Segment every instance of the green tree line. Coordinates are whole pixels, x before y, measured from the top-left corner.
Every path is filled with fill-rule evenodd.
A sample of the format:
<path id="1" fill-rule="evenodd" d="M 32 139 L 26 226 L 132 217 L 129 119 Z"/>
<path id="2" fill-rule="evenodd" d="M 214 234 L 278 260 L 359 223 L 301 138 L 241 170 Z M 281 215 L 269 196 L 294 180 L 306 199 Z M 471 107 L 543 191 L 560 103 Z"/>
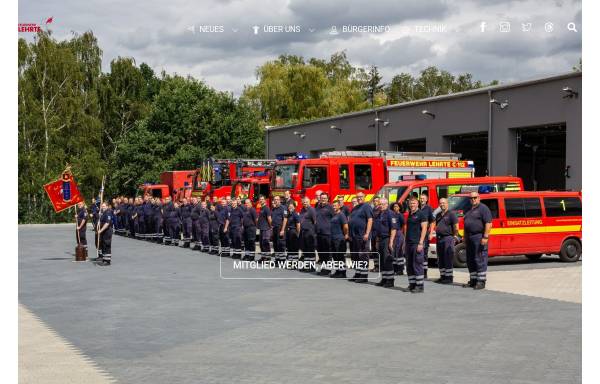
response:
<path id="1" fill-rule="evenodd" d="M 194 169 L 206 157 L 236 158 L 264 156 L 263 126 L 286 124 L 470 89 L 487 85 L 466 74 L 456 76 L 435 67 L 426 68 L 416 77 L 406 73 L 397 74 L 386 85 L 376 66 L 365 68 L 351 65 L 344 52 L 338 52 L 325 59 L 283 55 L 256 68 L 257 84 L 246 86 L 240 97 L 213 89 L 197 79 L 155 72 L 145 63 L 137 64 L 133 57 L 117 57 L 111 61 L 108 72 L 102 72 L 102 51 L 92 31 L 59 42 L 48 32 L 41 31 L 30 43 L 20 38 L 18 45 L 18 148 L 19 180 L 18 219 L 20 223 L 71 221 L 71 212 L 55 214 L 42 186 L 56 179 L 69 163 L 82 192 L 88 201 L 97 195 L 104 174 L 106 178 L 105 195 L 135 194 L 138 186 L 145 182 L 156 182 L 161 171 L 175 169 Z"/>

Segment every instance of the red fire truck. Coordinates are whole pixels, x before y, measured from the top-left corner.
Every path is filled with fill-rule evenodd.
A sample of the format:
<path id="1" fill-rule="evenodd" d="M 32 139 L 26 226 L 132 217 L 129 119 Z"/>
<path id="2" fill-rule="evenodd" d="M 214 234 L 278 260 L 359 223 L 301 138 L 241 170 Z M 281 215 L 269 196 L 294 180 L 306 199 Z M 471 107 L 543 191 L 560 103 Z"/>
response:
<path id="1" fill-rule="evenodd" d="M 270 206 L 270 179 L 271 169 L 259 172 L 253 172 L 245 177 L 234 181 L 232 186 L 231 197 L 241 197 L 242 199 L 249 198 L 255 206 L 261 195 L 266 197 L 268 206 Z"/>
<path id="2" fill-rule="evenodd" d="M 545 254 L 558 254 L 561 261 L 568 262 L 574 262 L 580 259 L 582 251 L 582 205 L 581 192 L 538 191 L 534 192 L 522 191 L 524 192 L 504 192 L 480 193 L 481 203 L 486 205 L 492 213 L 492 228 L 490 232 L 488 247 L 488 257 L 519 255 L 526 255 L 529 259 L 536 260 L 540 258 Z M 471 201 L 468 194 L 460 194 L 449 197 L 449 209 L 455 211 L 459 217 L 459 233 L 463 235 L 463 216 L 471 207 Z M 459 243 L 455 249 L 454 265 L 463 268 L 466 264 L 466 252 L 464 243 Z"/>
<path id="3" fill-rule="evenodd" d="M 223 197 L 231 195 L 233 183 L 238 180 L 244 178 L 252 178 L 255 173 L 265 172 L 271 168 L 275 164 L 275 160 L 255 159 L 221 159 L 215 160 L 211 159 L 204 162 L 201 167 L 196 170 L 193 177 L 192 190 L 191 195 L 203 199 L 207 196 L 214 197 Z"/>
<path id="4" fill-rule="evenodd" d="M 370 201 L 384 184 L 401 179 L 402 176 L 407 176 L 419 174 L 431 179 L 441 178 L 470 177 L 474 176 L 474 165 L 472 161 L 460 160 L 458 154 L 450 153 L 413 152 L 336 151 L 323 153 L 319 158 L 303 158 L 303 156 L 278 161 L 274 168 L 271 179 L 271 196 L 282 195 L 285 190 L 289 190 L 293 199 L 299 204 L 302 197 L 308 196 L 313 204 L 316 202 L 315 195 L 318 190 L 325 192 L 330 196 L 330 200 L 342 195 L 346 204 L 351 204 L 351 199 L 359 192 L 364 192 L 366 201 Z"/>
<path id="5" fill-rule="evenodd" d="M 183 170 L 179 171 L 167 171 L 160 174 L 160 184 L 141 184 L 140 189 L 143 195 L 149 195 L 163 199 L 169 196 L 174 200 L 180 200 L 185 197 L 189 198 L 191 196 L 192 184 L 191 184 L 194 171 L 190 170 Z"/>

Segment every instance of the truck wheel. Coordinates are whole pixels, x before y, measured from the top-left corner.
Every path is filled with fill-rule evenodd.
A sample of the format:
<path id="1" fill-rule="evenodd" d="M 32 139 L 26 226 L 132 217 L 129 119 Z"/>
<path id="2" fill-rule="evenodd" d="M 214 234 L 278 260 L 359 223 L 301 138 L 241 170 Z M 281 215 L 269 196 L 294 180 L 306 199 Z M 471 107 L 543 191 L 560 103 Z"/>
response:
<path id="1" fill-rule="evenodd" d="M 533 254 L 529 255 L 525 255 L 528 259 L 532 261 L 536 261 L 540 259 L 544 255 L 542 254 Z"/>
<path id="2" fill-rule="evenodd" d="M 560 260 L 564 262 L 575 262 L 579 260 L 581 256 L 582 249 L 581 244 L 578 240 L 574 239 L 568 239 L 563 242 L 561 247 L 560 254 Z"/>
<path id="3" fill-rule="evenodd" d="M 455 249 L 453 261 L 453 266 L 457 268 L 463 268 L 467 266 L 466 259 L 467 261 L 466 254 L 466 247 L 464 243 L 460 243 L 455 246 Z"/>

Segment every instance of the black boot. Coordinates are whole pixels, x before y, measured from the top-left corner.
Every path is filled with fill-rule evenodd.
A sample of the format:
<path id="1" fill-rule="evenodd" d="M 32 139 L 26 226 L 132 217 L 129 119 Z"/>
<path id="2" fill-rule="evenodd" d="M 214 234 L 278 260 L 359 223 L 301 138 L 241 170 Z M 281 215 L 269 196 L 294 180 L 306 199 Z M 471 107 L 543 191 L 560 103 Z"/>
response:
<path id="1" fill-rule="evenodd" d="M 478 290 L 480 290 L 485 289 L 486 283 L 485 281 L 477 281 L 473 289 Z"/>
<path id="2" fill-rule="evenodd" d="M 412 293 L 422 293 L 424 292 L 424 288 L 421 284 L 420 286 L 416 286 L 411 290 L 409 291 Z"/>
<path id="3" fill-rule="evenodd" d="M 467 283 L 462 285 L 463 288 L 474 288 L 476 284 L 477 281 L 472 279 Z"/>

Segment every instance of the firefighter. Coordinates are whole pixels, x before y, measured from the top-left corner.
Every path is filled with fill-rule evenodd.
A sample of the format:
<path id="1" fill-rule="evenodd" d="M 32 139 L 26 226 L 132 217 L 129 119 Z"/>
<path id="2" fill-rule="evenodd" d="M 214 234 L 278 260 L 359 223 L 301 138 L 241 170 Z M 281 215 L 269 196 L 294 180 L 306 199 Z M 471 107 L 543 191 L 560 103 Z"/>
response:
<path id="1" fill-rule="evenodd" d="M 169 196 L 165 198 L 165 203 L 163 207 L 163 216 L 165 233 L 164 238 L 164 245 L 171 245 L 174 240 L 176 215 L 177 215 L 174 204 Z"/>
<path id="2" fill-rule="evenodd" d="M 87 241 L 86 236 L 87 222 L 88 214 L 85 205 L 86 204 L 82 201 L 77 204 L 77 211 L 76 215 L 77 229 L 77 240 L 78 244 L 83 246 L 87 251 Z"/>
<path id="3" fill-rule="evenodd" d="M 199 220 L 199 214 L 202 206 L 198 203 L 198 199 L 195 197 L 191 197 L 191 212 L 192 228 L 191 230 L 192 244 L 191 248 L 194 250 L 201 250 L 201 236 Z"/>
<path id="4" fill-rule="evenodd" d="M 405 260 L 403 248 L 404 244 L 404 237 L 403 230 L 405 222 L 404 215 L 401 211 L 400 203 L 392 203 L 392 211 L 396 217 L 397 223 L 397 228 L 396 235 L 394 239 L 393 257 L 394 271 L 395 275 L 404 275 Z"/>
<path id="5" fill-rule="evenodd" d="M 315 272 L 313 265 L 316 260 L 315 249 L 316 237 L 315 228 L 317 219 L 315 209 L 310 204 L 310 199 L 305 196 L 302 200 L 303 207 L 300 212 L 299 216 L 300 228 L 300 247 L 302 251 L 302 256 L 301 260 L 304 264 L 304 268 L 299 269 L 304 272 Z"/>
<path id="6" fill-rule="evenodd" d="M 373 261 L 373 268 L 369 271 L 379 272 L 379 257 L 377 253 L 377 248 L 375 236 L 371 236 L 369 245 L 370 253 L 369 252 L 370 257 Z M 380 196 L 375 196 L 371 202 L 371 206 L 373 210 L 373 222 L 377 221 L 377 217 L 380 213 Z"/>
<path id="7" fill-rule="evenodd" d="M 287 219 L 287 208 L 281 205 L 281 199 L 278 195 L 273 198 L 273 207 L 271 212 L 272 222 L 272 227 L 273 245 L 275 260 L 281 262 L 285 261 L 286 258 L 285 253 L 285 230 Z"/>
<path id="8" fill-rule="evenodd" d="M 148 241 L 151 240 L 154 229 L 153 222 L 153 211 L 150 196 L 146 195 L 144 199 L 144 203 L 143 207 L 144 213 L 143 215 L 144 219 L 144 233 L 143 238 Z"/>
<path id="9" fill-rule="evenodd" d="M 156 198 L 153 205 L 154 213 L 153 221 L 154 223 L 154 241 L 159 244 L 163 244 L 163 222 L 162 203 L 160 198 Z"/>
<path id="10" fill-rule="evenodd" d="M 144 231 L 144 219 L 145 221 L 143 214 L 143 201 L 141 197 L 136 198 L 136 204 L 134 221 L 135 229 L 135 235 L 136 239 L 141 239 L 143 235 Z"/>
<path id="11" fill-rule="evenodd" d="M 320 202 L 320 197 L 323 192 L 321 190 L 317 190 L 315 193 L 315 208 Z"/>
<path id="12" fill-rule="evenodd" d="M 488 255 L 488 244 L 489 236 L 492 225 L 492 214 L 488 207 L 480 202 L 480 197 L 478 192 L 471 192 L 470 197 L 472 208 L 464 214 L 464 239 L 466 247 L 467 264 L 470 275 L 470 279 L 468 283 L 463 285 L 463 287 L 471 287 L 477 290 L 485 288 L 487 271 Z"/>
<path id="13" fill-rule="evenodd" d="M 219 255 L 223 257 L 225 256 L 230 257 L 230 249 L 229 234 L 224 230 L 227 219 L 228 220 L 230 212 L 230 208 L 227 204 L 226 198 L 221 198 L 220 203 L 218 206 L 217 215 L 218 213 L 219 230 L 220 248 Z"/>
<path id="14" fill-rule="evenodd" d="M 419 209 L 419 200 L 412 195 L 409 200 L 409 211 L 406 224 L 405 243 L 405 253 L 407 272 L 409 284 L 408 289 L 411 293 L 420 293 L 424 292 L 424 270 L 423 272 L 424 242 L 428 227 L 428 219 L 423 211 Z"/>
<path id="15" fill-rule="evenodd" d="M 355 264 L 356 271 L 354 276 L 348 280 L 360 283 L 368 283 L 368 270 L 369 258 L 368 247 L 373 221 L 373 213 L 371 205 L 365 203 L 365 197 L 364 193 L 360 192 L 356 194 L 357 200 L 357 204 L 351 212 L 349 223 L 352 253 L 351 255 L 352 259 Z"/>
<path id="16" fill-rule="evenodd" d="M 350 214 L 350 210 L 349 207 L 346 206 L 344 202 L 344 197 L 343 195 L 339 195 L 337 198 L 337 202 L 338 201 L 340 205 L 340 209 L 343 214 L 348 218 Z"/>
<path id="17" fill-rule="evenodd" d="M 299 215 L 296 209 L 296 204 L 294 200 L 290 200 L 288 205 L 287 213 L 286 228 L 286 241 L 287 259 L 293 261 L 298 261 L 299 240 L 298 235 L 299 237 L 300 229 Z"/>
<path id="18" fill-rule="evenodd" d="M 113 198 L 112 200 L 113 214 L 113 228 L 114 234 L 119 235 L 121 234 L 121 223 L 120 198 Z"/>
<path id="19" fill-rule="evenodd" d="M 379 205 L 379 213 L 374 221 L 373 230 L 373 236 L 376 240 L 378 256 L 380 260 L 380 267 L 382 279 L 375 285 L 389 288 L 394 286 L 394 267 L 392 251 L 393 251 L 395 238 L 398 227 L 398 220 L 395 214 L 389 208 L 387 199 L 381 197 Z"/>
<path id="20" fill-rule="evenodd" d="M 331 258 L 331 220 L 334 215 L 334 211 L 332 207 L 329 203 L 327 193 L 322 193 L 320 196 L 320 200 L 315 209 L 317 218 L 316 225 L 317 246 L 317 250 L 321 267 L 319 275 L 328 275 L 332 272 L 326 267 Z"/>
<path id="21" fill-rule="evenodd" d="M 225 232 L 230 234 L 231 243 L 232 249 L 232 258 L 236 259 L 240 259 L 242 256 L 242 245 L 243 229 L 242 224 L 244 216 L 244 212 L 240 206 L 239 208 L 237 199 L 233 199 L 231 202 L 231 210 L 228 218 L 225 225 Z"/>
<path id="22" fill-rule="evenodd" d="M 192 211 L 193 207 L 189 203 L 188 198 L 183 198 L 182 203 L 180 210 L 182 224 L 183 234 L 183 248 L 190 248 L 190 243 L 192 239 Z"/>
<path id="23" fill-rule="evenodd" d="M 428 195 L 425 193 L 421 193 L 419 201 L 420 203 L 420 208 L 424 213 L 427 218 L 428 222 L 428 227 L 426 236 L 424 242 L 424 258 L 423 262 L 424 278 L 427 278 L 428 268 L 428 263 L 429 247 L 430 239 L 432 231 L 435 221 L 435 217 L 433 214 L 433 209 L 428 203 Z"/>
<path id="24" fill-rule="evenodd" d="M 182 219 L 181 214 L 181 204 L 177 201 L 173 203 L 175 212 L 173 222 L 173 230 L 172 241 L 171 245 L 175 246 L 179 246 L 181 238 Z"/>
<path id="25" fill-rule="evenodd" d="M 257 225 L 260 232 L 260 239 L 261 261 L 270 261 L 270 256 L 271 250 L 269 241 L 271 237 L 272 223 L 272 217 L 271 212 L 268 206 L 267 207 L 265 196 L 261 195 L 259 198 L 260 211 L 258 214 L 258 218 Z"/>
<path id="26" fill-rule="evenodd" d="M 199 217 L 198 221 L 199 225 L 199 240 L 198 240 L 201 244 L 200 250 L 203 252 L 210 252 L 210 218 L 209 216 L 210 212 L 207 207 L 207 203 L 208 202 L 204 201 L 200 203 Z"/>
<path id="27" fill-rule="evenodd" d="M 211 203 L 210 208 L 208 213 L 209 225 L 209 246 L 208 248 L 209 254 L 219 254 L 219 230 L 220 226 L 219 221 L 219 214 L 216 209 L 216 205 Z"/>
<path id="28" fill-rule="evenodd" d="M 90 215 L 92 222 L 94 230 L 95 231 L 96 230 L 99 217 L 99 212 L 98 203 L 96 199 L 92 199 Z"/>
<path id="29" fill-rule="evenodd" d="M 332 206 L 334 213 L 330 221 L 331 235 L 331 248 L 333 259 L 336 263 L 336 269 L 329 276 L 333 278 L 346 278 L 346 261 L 345 257 L 346 249 L 346 243 L 349 238 L 348 220 L 345 213 L 341 209 L 342 204 L 337 200 L 335 200 Z"/>
<path id="30" fill-rule="evenodd" d="M 243 227 L 244 243 L 244 255 L 242 259 L 251 261 L 255 260 L 256 242 L 256 235 L 258 215 L 255 209 L 252 205 L 252 201 L 249 199 L 245 199 L 244 204 L 243 216 L 242 223 Z"/>
<path id="31" fill-rule="evenodd" d="M 289 208 L 289 205 L 292 200 L 293 202 L 293 199 L 291 197 L 291 193 L 289 190 L 285 190 L 284 192 L 284 196 L 282 204 L 285 206 L 283 207 Z"/>
<path id="32" fill-rule="evenodd" d="M 112 222 L 114 215 L 112 211 L 108 206 L 106 202 L 101 204 L 100 214 L 98 235 L 99 239 L 99 246 L 102 252 L 102 256 L 101 260 L 97 260 L 97 265 L 102 266 L 110 266 L 112 259 L 112 254 L 111 247 L 113 230 L 112 226 Z"/>
<path id="33" fill-rule="evenodd" d="M 458 239 L 458 219 L 455 213 L 448 209 L 448 200 L 442 197 L 439 201 L 440 212 L 435 216 L 436 249 L 440 278 L 436 280 L 437 283 L 446 284 L 453 284 L 453 261 L 455 244 Z"/>
<path id="34" fill-rule="evenodd" d="M 134 198 L 129 198 L 128 211 L 129 233 L 129 237 L 134 238 L 135 236 L 136 231 L 135 226 L 134 215 L 136 215 L 136 206 Z"/>

